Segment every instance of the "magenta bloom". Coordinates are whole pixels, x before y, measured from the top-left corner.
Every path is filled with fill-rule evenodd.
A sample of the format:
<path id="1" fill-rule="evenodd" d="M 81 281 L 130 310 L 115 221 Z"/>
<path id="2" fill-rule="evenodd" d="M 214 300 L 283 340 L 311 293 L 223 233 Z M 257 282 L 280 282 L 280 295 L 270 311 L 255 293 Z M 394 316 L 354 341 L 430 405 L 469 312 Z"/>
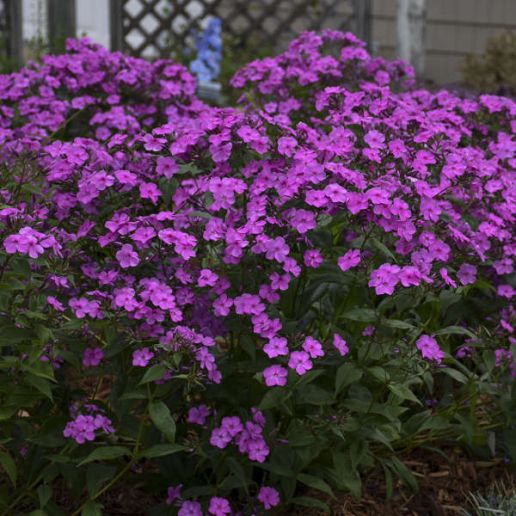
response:
<path id="1" fill-rule="evenodd" d="M 255 295 L 249 294 L 244 294 L 234 299 L 234 305 L 236 313 L 241 315 L 245 314 L 252 315 L 257 315 L 265 311 L 265 307 L 261 301 L 260 297 Z"/>
<path id="2" fill-rule="evenodd" d="M 149 348 L 145 347 L 133 352 L 132 359 L 132 365 L 140 367 L 146 367 L 149 363 L 152 358 L 153 358 L 154 354 Z"/>
<path id="3" fill-rule="evenodd" d="M 80 319 L 89 316 L 92 318 L 102 318 L 102 313 L 100 309 L 100 302 L 95 300 L 89 300 L 86 298 L 73 298 L 69 300 L 69 304 L 76 316 L 76 317 Z"/>
<path id="4" fill-rule="evenodd" d="M 371 273 L 371 278 L 368 285 L 375 288 L 377 295 L 387 294 L 392 295 L 396 286 L 400 280 L 400 266 L 388 264 L 384 264 Z"/>
<path id="5" fill-rule="evenodd" d="M 258 499 L 263 505 L 266 510 L 268 510 L 275 506 L 277 506 L 280 502 L 280 497 L 278 491 L 274 488 L 266 486 L 262 486 L 259 491 L 258 495 Z"/>
<path id="6" fill-rule="evenodd" d="M 462 284 L 465 285 L 472 284 L 476 282 L 477 269 L 475 266 L 468 264 L 462 264 L 457 273 L 457 277 Z"/>
<path id="7" fill-rule="evenodd" d="M 285 386 L 287 383 L 287 379 L 288 371 L 283 367 L 279 365 L 272 365 L 264 370 L 263 373 L 265 383 L 268 387 L 279 386 Z"/>
<path id="8" fill-rule="evenodd" d="M 315 358 L 322 357 L 325 355 L 322 345 L 319 341 L 310 336 L 307 336 L 303 344 L 303 350 L 309 354 L 311 358 Z"/>
<path id="9" fill-rule="evenodd" d="M 171 505 L 174 501 L 180 497 L 181 493 L 182 484 L 180 484 L 176 486 L 172 486 L 168 487 L 167 492 L 167 496 L 166 503 L 167 505 Z"/>
<path id="10" fill-rule="evenodd" d="M 322 263 L 323 262 L 323 258 L 321 254 L 318 250 L 309 250 L 304 253 L 304 262 L 307 267 L 315 268 L 319 267 Z"/>
<path id="11" fill-rule="evenodd" d="M 188 412 L 187 421 L 192 424 L 203 425 L 206 423 L 206 418 L 209 416 L 210 412 L 209 408 L 205 405 L 200 405 L 197 407 L 191 407 Z"/>
<path id="12" fill-rule="evenodd" d="M 198 283 L 199 287 L 210 286 L 214 286 L 216 283 L 218 279 L 218 275 L 212 272 L 211 270 L 207 269 L 202 269 L 198 279 Z"/>
<path id="13" fill-rule="evenodd" d="M 222 419 L 221 424 L 221 429 L 228 433 L 232 438 L 236 436 L 243 431 L 243 426 L 241 421 L 239 417 L 235 416 L 227 416 Z"/>
<path id="14" fill-rule="evenodd" d="M 292 369 L 293 369 L 300 375 L 305 374 L 308 370 L 312 369 L 313 365 L 311 361 L 308 353 L 304 351 L 295 351 L 291 353 L 288 365 Z"/>
<path id="15" fill-rule="evenodd" d="M 52 296 L 47 296 L 47 303 L 51 306 L 57 311 L 63 312 L 65 309 L 62 303 L 54 297 Z"/>
<path id="16" fill-rule="evenodd" d="M 499 297 L 504 297 L 509 300 L 515 295 L 516 291 L 511 285 L 503 284 L 505 285 L 499 285 L 497 289 L 497 293 Z"/>
<path id="17" fill-rule="evenodd" d="M 190 501 L 184 501 L 181 506 L 178 512 L 178 516 L 203 516 L 202 508 L 200 502 Z"/>
<path id="18" fill-rule="evenodd" d="M 333 341 L 333 345 L 337 350 L 341 356 L 345 356 L 349 353 L 349 349 L 345 340 L 338 334 L 334 334 Z"/>
<path id="19" fill-rule="evenodd" d="M 266 343 L 262 350 L 266 353 L 269 358 L 275 358 L 278 356 L 284 356 L 288 355 L 288 343 L 286 338 L 282 337 L 272 337 L 267 344 Z"/>
<path id="20" fill-rule="evenodd" d="M 350 269 L 356 267 L 360 263 L 361 259 L 361 254 L 359 250 L 355 249 L 348 251 L 342 256 L 338 258 L 338 265 L 340 269 L 344 272 Z"/>
<path id="21" fill-rule="evenodd" d="M 211 514 L 215 516 L 223 516 L 231 514 L 231 509 L 229 501 L 224 498 L 218 497 L 212 497 L 209 504 L 208 511 Z"/>
<path id="22" fill-rule="evenodd" d="M 82 364 L 86 367 L 94 367 L 99 366 L 104 356 L 104 353 L 102 349 L 98 347 L 94 348 L 87 348 L 84 350 Z"/>
<path id="23" fill-rule="evenodd" d="M 119 263 L 122 268 L 129 268 L 134 267 L 138 265 L 140 261 L 138 255 L 130 244 L 124 244 L 120 250 L 116 253 L 116 257 Z"/>
<path id="24" fill-rule="evenodd" d="M 210 438 L 210 444 L 215 447 L 222 449 L 226 447 L 231 441 L 232 437 L 226 429 L 222 428 L 215 428 L 212 432 Z"/>
<path id="25" fill-rule="evenodd" d="M 425 359 L 430 360 L 436 361 L 437 363 L 441 363 L 445 355 L 443 351 L 440 348 L 437 342 L 433 337 L 426 335 L 421 335 L 416 342 L 416 346 L 417 348 Z"/>

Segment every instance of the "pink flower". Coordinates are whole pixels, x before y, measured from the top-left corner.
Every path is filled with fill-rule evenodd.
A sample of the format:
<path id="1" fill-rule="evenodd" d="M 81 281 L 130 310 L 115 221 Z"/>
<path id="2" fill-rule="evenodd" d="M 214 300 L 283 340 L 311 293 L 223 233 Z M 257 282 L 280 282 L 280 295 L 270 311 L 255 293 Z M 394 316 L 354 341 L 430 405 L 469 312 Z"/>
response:
<path id="1" fill-rule="evenodd" d="M 278 492 L 275 488 L 264 486 L 262 486 L 259 491 L 258 495 L 258 499 L 263 505 L 266 510 L 268 510 L 276 506 L 280 503 L 280 497 Z"/>
<path id="2" fill-rule="evenodd" d="M 323 357 L 325 353 L 324 353 L 322 345 L 319 341 L 315 339 L 310 336 L 307 336 L 303 344 L 303 350 L 309 354 L 311 358 Z"/>
<path id="3" fill-rule="evenodd" d="M 218 279 L 218 275 L 214 273 L 209 269 L 202 269 L 199 276 L 198 281 L 198 283 L 199 287 L 210 286 L 214 286 L 216 283 Z"/>
<path id="4" fill-rule="evenodd" d="M 177 486 L 172 486 L 168 487 L 167 492 L 167 496 L 166 503 L 167 505 L 171 505 L 176 499 L 180 498 L 181 494 L 182 483 Z"/>
<path id="5" fill-rule="evenodd" d="M 453 288 L 457 288 L 457 283 L 450 277 L 448 272 L 446 268 L 442 267 L 439 272 L 446 285 L 453 287 Z"/>
<path id="6" fill-rule="evenodd" d="M 171 178 L 175 173 L 179 171 L 179 166 L 173 158 L 162 157 L 158 157 L 157 162 L 156 170 L 157 174 L 163 176 L 167 178 Z"/>
<path id="7" fill-rule="evenodd" d="M 120 250 L 116 253 L 116 257 L 119 263 L 122 268 L 129 268 L 134 267 L 138 265 L 140 261 L 138 255 L 130 244 L 124 244 Z"/>
<path id="8" fill-rule="evenodd" d="M 154 354 L 149 348 L 145 347 L 133 352 L 132 359 L 132 365 L 139 367 L 146 367 L 154 356 Z"/>
<path id="9" fill-rule="evenodd" d="M 381 132 L 374 130 L 370 130 L 372 131 L 367 132 L 364 137 L 364 141 L 368 144 L 370 148 L 375 149 L 381 149 L 385 147 L 385 137 Z"/>
<path id="10" fill-rule="evenodd" d="M 264 345 L 263 350 L 269 358 L 275 358 L 279 356 L 284 356 L 288 355 L 288 343 L 286 338 L 282 337 L 273 337 Z"/>
<path id="11" fill-rule="evenodd" d="M 338 265 L 340 269 L 344 272 L 350 269 L 356 267 L 360 263 L 361 259 L 361 255 L 360 250 L 355 249 L 347 251 L 343 256 L 338 258 Z"/>
<path id="12" fill-rule="evenodd" d="M 338 334 L 334 334 L 333 341 L 333 345 L 337 350 L 341 356 L 345 356 L 349 353 L 349 349 L 347 345 L 347 342 Z"/>
<path id="13" fill-rule="evenodd" d="M 505 284 L 503 285 L 499 285 L 497 288 L 497 294 L 501 297 L 505 297 L 505 298 L 510 300 L 514 296 L 516 291 L 514 289 L 511 285 Z"/>
<path id="14" fill-rule="evenodd" d="M 235 416 L 227 416 L 222 418 L 220 428 L 227 432 L 232 439 L 242 432 L 244 428 L 242 423 L 239 417 Z"/>
<path id="15" fill-rule="evenodd" d="M 209 503 L 208 512 L 215 516 L 223 516 L 231 514 L 231 508 L 228 500 L 224 498 L 218 497 L 212 497 Z"/>
<path id="16" fill-rule="evenodd" d="M 226 429 L 222 428 L 216 428 L 212 430 L 210 438 L 210 444 L 215 447 L 222 449 L 228 446 L 232 439 L 232 437 Z"/>
<path id="17" fill-rule="evenodd" d="M 323 258 L 321 254 L 318 250 L 309 250 L 304 253 L 304 262 L 307 267 L 317 268 L 318 267 L 322 264 L 323 260 Z"/>
<path id="18" fill-rule="evenodd" d="M 296 139 L 291 137 L 280 137 L 278 140 L 278 152 L 283 155 L 288 156 L 292 156 L 297 145 Z"/>
<path id="19" fill-rule="evenodd" d="M 426 335 L 421 335 L 416 342 L 416 346 L 417 348 L 425 359 L 430 360 L 436 361 L 437 363 L 441 363 L 445 355 L 443 351 L 440 348 L 437 342 L 433 337 Z"/>
<path id="20" fill-rule="evenodd" d="M 400 269 L 399 277 L 401 284 L 405 287 L 416 286 L 420 284 L 422 276 L 418 268 L 414 266 L 405 266 Z"/>
<path id="21" fill-rule="evenodd" d="M 93 318 L 102 318 L 102 313 L 100 310 L 100 302 L 95 300 L 89 300 L 86 298 L 73 298 L 69 301 L 69 305 L 75 313 L 76 317 L 80 319 L 89 316 Z"/>
<path id="22" fill-rule="evenodd" d="M 55 309 L 56 311 L 60 311 L 61 313 L 65 309 L 62 303 L 54 297 L 52 296 L 47 296 L 47 303 Z"/>
<path id="23" fill-rule="evenodd" d="M 206 418 L 209 416 L 210 412 L 209 408 L 205 405 L 200 405 L 197 407 L 191 407 L 188 412 L 187 421 L 192 424 L 203 425 L 206 423 Z"/>
<path id="24" fill-rule="evenodd" d="M 143 199 L 148 199 L 154 204 L 156 204 L 158 200 L 161 195 L 161 193 L 157 186 L 153 183 L 142 183 L 139 185 L 140 197 Z"/>
<path id="25" fill-rule="evenodd" d="M 243 295 L 236 297 L 233 302 L 234 302 L 235 312 L 240 315 L 246 314 L 249 315 L 257 315 L 261 313 L 265 310 L 265 307 L 261 301 L 260 297 L 255 295 L 249 294 L 243 294 Z"/>
<path id="26" fill-rule="evenodd" d="M 101 348 L 95 347 L 97 348 L 87 348 L 84 350 L 82 364 L 86 367 L 94 367 L 99 366 L 104 356 L 104 352 Z"/>
<path id="27" fill-rule="evenodd" d="M 304 351 L 295 351 L 291 353 L 288 365 L 291 369 L 293 369 L 300 375 L 305 374 L 308 370 L 312 369 L 313 365 L 308 354 Z"/>
<path id="28" fill-rule="evenodd" d="M 475 266 L 468 264 L 462 264 L 457 273 L 457 277 L 462 284 L 465 285 L 472 284 L 476 282 L 477 269 Z"/>
<path id="29" fill-rule="evenodd" d="M 371 273 L 371 278 L 368 285 L 375 288 L 377 295 L 385 294 L 392 295 L 396 286 L 400 279 L 399 277 L 400 267 L 395 265 L 388 264 L 384 264 Z"/>
<path id="30" fill-rule="evenodd" d="M 287 379 L 288 371 L 280 365 L 274 365 L 265 369 L 263 372 L 265 383 L 268 387 L 277 386 L 285 386 L 287 383 Z"/>
<path id="31" fill-rule="evenodd" d="M 184 501 L 181 506 L 178 512 L 178 516 L 203 516 L 202 508 L 200 502 L 190 501 Z"/>

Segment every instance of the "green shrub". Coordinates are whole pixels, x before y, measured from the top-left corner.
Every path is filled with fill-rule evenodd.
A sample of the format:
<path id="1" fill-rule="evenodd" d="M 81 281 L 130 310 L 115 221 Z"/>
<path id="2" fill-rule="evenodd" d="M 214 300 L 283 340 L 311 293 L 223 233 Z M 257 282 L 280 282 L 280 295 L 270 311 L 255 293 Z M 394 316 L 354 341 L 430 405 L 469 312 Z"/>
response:
<path id="1" fill-rule="evenodd" d="M 488 42 L 485 53 L 481 55 L 470 55 L 466 57 L 462 66 L 463 76 L 466 84 L 480 91 L 504 95 L 516 95 L 516 32 L 506 32 L 492 38 Z"/>

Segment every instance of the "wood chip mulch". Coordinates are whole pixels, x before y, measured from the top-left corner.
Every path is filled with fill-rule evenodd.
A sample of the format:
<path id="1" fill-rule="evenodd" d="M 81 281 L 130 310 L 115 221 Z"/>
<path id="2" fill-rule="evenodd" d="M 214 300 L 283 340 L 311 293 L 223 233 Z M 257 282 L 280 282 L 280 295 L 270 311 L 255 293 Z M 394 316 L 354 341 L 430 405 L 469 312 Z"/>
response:
<path id="1" fill-rule="evenodd" d="M 467 455 L 463 450 L 450 448 L 441 453 L 435 451 L 415 450 L 404 456 L 399 457 L 412 472 L 419 484 L 419 490 L 415 493 L 399 482 L 394 486 L 393 495 L 390 500 L 386 500 L 386 486 L 382 470 L 373 472 L 363 482 L 364 486 L 363 499 L 357 499 L 349 494 L 337 495 L 337 501 L 313 493 L 309 494 L 323 500 L 331 507 L 333 516 L 443 516 L 460 515 L 462 509 L 470 510 L 467 493 L 474 492 L 486 493 L 495 482 L 502 482 L 507 486 L 516 487 L 516 468 L 499 459 L 488 461 L 480 461 Z M 291 516 L 319 516 L 322 511 L 302 509 L 288 513 Z"/>

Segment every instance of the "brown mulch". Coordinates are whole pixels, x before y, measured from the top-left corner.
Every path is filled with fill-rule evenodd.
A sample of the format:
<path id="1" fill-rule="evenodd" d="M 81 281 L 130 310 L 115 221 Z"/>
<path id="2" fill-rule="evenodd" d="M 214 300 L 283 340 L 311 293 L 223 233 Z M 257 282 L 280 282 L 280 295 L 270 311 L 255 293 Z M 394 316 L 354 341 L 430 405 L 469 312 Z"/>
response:
<path id="1" fill-rule="evenodd" d="M 415 450 L 404 456 L 399 457 L 412 472 L 419 484 L 418 492 L 414 493 L 400 482 L 394 486 L 393 495 L 390 500 L 386 500 L 386 488 L 383 471 L 374 471 L 363 480 L 364 490 L 362 499 L 357 499 L 349 494 L 337 495 L 337 501 L 327 498 L 323 499 L 331 508 L 334 516 L 444 516 L 459 515 L 462 509 L 469 508 L 467 494 L 471 492 L 486 493 L 495 482 L 502 482 L 508 486 L 516 486 L 516 469 L 505 464 L 500 460 L 480 461 L 468 456 L 463 450 L 446 449 L 444 454 L 432 451 Z M 286 514 L 293 516 L 318 516 L 324 513 L 303 508 Z M 320 495 L 311 494 L 321 499 Z"/>
<path id="2" fill-rule="evenodd" d="M 398 457 L 412 472 L 419 484 L 419 491 L 414 493 L 400 482 L 395 482 L 392 499 L 386 501 L 386 487 L 382 469 L 374 470 L 363 479 L 363 499 L 358 499 L 349 494 L 337 494 L 336 501 L 318 492 L 310 492 L 305 494 L 324 501 L 331 507 L 333 516 L 458 516 L 462 508 L 468 508 L 467 493 L 472 492 L 486 493 L 491 485 L 497 482 L 503 482 L 508 486 L 516 486 L 516 468 L 504 464 L 501 460 L 481 461 L 469 456 L 461 449 L 448 448 L 442 453 L 424 450 L 414 450 Z M 145 516 L 152 507 L 164 501 L 164 493 L 159 496 L 147 493 L 137 486 L 124 486 L 119 484 L 98 500 L 104 506 L 103 514 L 107 516 Z M 321 516 L 323 512 L 303 507 L 276 511 L 274 516 Z M 65 492 L 61 492 L 60 501 L 65 507 L 76 509 L 77 502 L 73 503 Z"/>

